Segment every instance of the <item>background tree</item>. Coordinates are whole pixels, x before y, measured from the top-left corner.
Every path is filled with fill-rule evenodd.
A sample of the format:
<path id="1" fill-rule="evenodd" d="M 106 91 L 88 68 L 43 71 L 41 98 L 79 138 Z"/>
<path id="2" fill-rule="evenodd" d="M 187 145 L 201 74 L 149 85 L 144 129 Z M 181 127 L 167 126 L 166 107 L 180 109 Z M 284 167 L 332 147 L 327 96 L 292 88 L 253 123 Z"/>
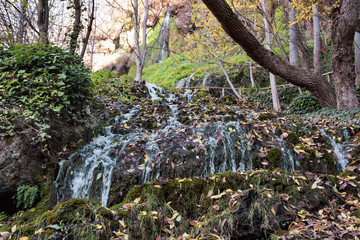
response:
<path id="1" fill-rule="evenodd" d="M 320 73 L 321 71 L 321 60 L 320 62 L 321 56 L 321 47 L 320 24 L 319 12 L 317 7 L 314 3 L 313 5 L 313 35 L 314 45 L 313 50 L 314 54 L 313 61 L 313 66 L 315 71 Z"/>
<path id="2" fill-rule="evenodd" d="M 272 97 L 274 111 L 281 111 L 281 109 L 278 95 L 276 83 L 275 75 L 270 72 L 270 81 Z M 262 6 L 264 17 L 265 32 L 266 38 L 266 45 L 265 45 L 268 50 L 271 50 L 271 45 L 270 26 L 267 17 L 267 0 L 262 0 Z"/>
<path id="3" fill-rule="evenodd" d="M 81 17 L 82 11 L 82 7 L 80 1 L 81 0 L 73 0 L 74 15 L 74 19 L 73 30 L 70 36 L 70 51 L 73 55 L 74 54 L 77 47 L 78 46 L 77 41 L 80 33 L 82 29 Z"/>
<path id="4" fill-rule="evenodd" d="M 360 86 L 360 33 L 358 32 L 356 32 L 355 35 L 354 43 L 355 47 L 355 62 L 356 80 L 356 85 Z"/>
<path id="5" fill-rule="evenodd" d="M 47 44 L 49 43 L 48 35 L 49 21 L 49 4 L 48 0 L 38 0 L 37 13 L 37 22 L 39 34 L 39 40 L 44 43 Z"/>
<path id="6" fill-rule="evenodd" d="M 348 84 L 355 81 L 355 77 L 349 75 L 348 79 L 343 81 L 344 85 L 340 87 L 341 80 L 340 76 L 345 73 L 338 68 L 345 68 L 344 63 L 351 67 L 352 60 L 343 55 L 351 56 L 347 50 L 345 53 L 337 53 L 344 45 L 348 46 L 348 42 L 343 40 L 347 40 L 345 36 L 351 37 L 351 41 L 350 48 L 351 48 L 355 30 L 354 26 L 357 22 L 359 17 L 360 0 L 351 1 L 347 0 L 343 1 L 342 5 L 334 9 L 339 9 L 338 15 L 333 21 L 335 28 L 332 29 L 334 49 L 333 62 L 332 66 L 334 73 L 337 72 L 334 76 L 337 94 L 336 97 L 331 86 L 322 75 L 311 70 L 307 70 L 291 65 L 272 52 L 265 49 L 262 45 L 246 27 L 224 0 L 203 0 L 203 1 L 221 24 L 223 28 L 237 43 L 241 45 L 248 55 L 266 69 L 272 72 L 285 80 L 298 86 L 303 87 L 313 93 L 317 98 L 322 107 L 335 106 L 337 101 L 339 109 L 352 109 L 358 106 L 358 101 L 353 99 L 353 95 L 356 98 L 354 85 Z M 338 67 L 336 65 L 337 59 L 343 60 Z M 342 30 L 336 28 L 341 24 Z M 354 101 L 350 101 L 344 100 L 350 98 Z M 336 35 L 338 29 L 340 34 Z"/>

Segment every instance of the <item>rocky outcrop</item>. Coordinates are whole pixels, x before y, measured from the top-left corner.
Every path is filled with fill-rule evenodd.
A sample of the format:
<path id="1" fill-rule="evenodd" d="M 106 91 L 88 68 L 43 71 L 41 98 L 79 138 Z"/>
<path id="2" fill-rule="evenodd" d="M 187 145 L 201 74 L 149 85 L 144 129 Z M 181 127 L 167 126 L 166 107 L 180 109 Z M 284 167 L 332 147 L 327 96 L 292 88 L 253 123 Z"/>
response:
<path id="1" fill-rule="evenodd" d="M 68 123 L 58 120 L 51 122 L 48 134 L 52 137 L 45 142 L 36 141 L 36 132 L 31 128 L 25 125 L 23 126 L 17 125 L 23 129 L 21 132 L 13 136 L 0 139 L 0 197 L 1 201 L 0 208 L 0 212 L 4 211 L 10 213 L 17 211 L 15 207 L 15 196 L 19 185 L 27 185 L 32 186 L 36 185 L 40 186 L 47 178 L 50 172 L 52 177 L 57 169 L 57 158 L 62 156 L 55 154 L 61 151 L 65 145 L 74 144 L 79 144 L 78 140 L 83 139 L 79 142 L 85 143 L 93 136 L 92 132 L 98 124 L 99 119 L 89 116 L 85 124 L 78 124 L 74 126 Z"/>
<path id="2" fill-rule="evenodd" d="M 107 69 L 116 73 L 117 77 L 128 73 L 130 69 L 130 67 L 133 61 L 132 60 L 132 55 L 128 53 L 123 53 L 125 54 L 116 54 L 105 57 L 101 64 L 97 65 L 96 69 L 93 70 Z"/>
<path id="3" fill-rule="evenodd" d="M 185 34 L 191 32 L 195 30 L 192 23 L 191 14 L 192 9 L 191 8 L 191 3 L 187 2 L 180 2 L 178 3 L 174 3 L 170 4 L 170 10 L 173 16 L 176 16 L 176 25 L 181 34 Z"/>

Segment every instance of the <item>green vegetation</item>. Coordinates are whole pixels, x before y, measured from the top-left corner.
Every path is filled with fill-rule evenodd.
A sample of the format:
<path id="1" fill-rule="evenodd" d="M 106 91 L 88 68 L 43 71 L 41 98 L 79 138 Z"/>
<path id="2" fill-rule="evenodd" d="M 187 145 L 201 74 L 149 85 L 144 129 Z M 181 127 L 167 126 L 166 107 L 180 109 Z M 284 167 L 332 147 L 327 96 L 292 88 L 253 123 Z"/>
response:
<path id="1" fill-rule="evenodd" d="M 46 132 L 50 127 L 51 118 L 61 118 L 62 120 L 79 122 L 83 120 L 84 113 L 83 111 L 91 94 L 89 71 L 83 63 L 81 58 L 64 51 L 60 48 L 52 46 L 34 45 L 16 45 L 7 49 L 3 48 L 0 49 L 0 107 L 3 113 L 0 119 L 0 136 L 13 135 L 16 127 L 16 121 L 19 121 L 26 125 L 30 125 L 37 130 L 38 140 L 44 141 L 49 136 Z"/>
<path id="2" fill-rule="evenodd" d="M 316 97 L 309 92 L 305 92 L 303 93 L 295 98 L 294 98 L 290 104 L 289 109 L 290 113 L 299 114 L 303 114 L 313 112 L 318 110 L 321 108 L 320 105 L 317 100 Z"/>
<path id="3" fill-rule="evenodd" d="M 191 74 L 196 71 L 196 66 L 186 60 L 183 56 L 179 55 L 173 55 L 162 62 L 154 64 L 144 69 L 143 74 L 143 79 L 148 82 L 155 83 L 159 86 L 164 87 L 169 86 L 178 81 L 189 76 Z"/>
<path id="4" fill-rule="evenodd" d="M 21 185 L 17 188 L 17 192 L 16 199 L 17 200 L 16 207 L 18 208 L 21 206 L 25 209 L 29 208 L 33 206 L 39 194 L 39 190 L 38 186 L 35 186 L 31 187 L 27 185 Z"/>

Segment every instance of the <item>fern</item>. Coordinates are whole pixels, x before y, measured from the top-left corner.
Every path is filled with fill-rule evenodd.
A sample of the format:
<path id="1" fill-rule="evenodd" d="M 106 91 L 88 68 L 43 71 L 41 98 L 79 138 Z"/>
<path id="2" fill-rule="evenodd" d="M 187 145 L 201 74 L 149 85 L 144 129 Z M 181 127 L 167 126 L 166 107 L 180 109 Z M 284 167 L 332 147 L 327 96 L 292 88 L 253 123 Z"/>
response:
<path id="1" fill-rule="evenodd" d="M 35 202 L 36 199 L 39 191 L 38 186 L 35 186 L 31 187 L 27 185 L 20 185 L 17 189 L 17 194 L 16 198 L 17 200 L 16 207 L 18 208 L 22 205 L 24 209 L 32 207 Z"/>

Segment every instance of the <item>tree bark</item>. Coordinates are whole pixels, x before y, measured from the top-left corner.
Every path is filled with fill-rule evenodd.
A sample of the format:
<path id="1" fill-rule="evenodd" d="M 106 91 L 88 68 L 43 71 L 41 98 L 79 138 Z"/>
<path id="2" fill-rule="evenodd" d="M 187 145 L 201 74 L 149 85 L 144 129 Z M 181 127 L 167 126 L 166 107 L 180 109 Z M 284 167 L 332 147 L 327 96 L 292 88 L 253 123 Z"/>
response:
<path id="1" fill-rule="evenodd" d="M 332 26 L 332 40 L 333 44 L 332 67 L 337 99 L 337 108 L 343 110 L 348 110 L 356 108 L 360 105 L 356 96 L 355 81 L 355 74 L 353 70 L 353 55 L 352 49 L 355 32 L 359 18 L 360 0 L 343 0 L 342 6 L 334 20 Z"/>
<path id="2" fill-rule="evenodd" d="M 37 23 L 39 30 L 39 39 L 41 43 L 47 44 L 49 43 L 48 36 L 49 16 L 49 9 L 48 0 L 38 0 L 37 13 Z"/>
<path id="3" fill-rule="evenodd" d="M 360 86 L 360 33 L 356 31 L 354 40 L 355 50 L 355 65 L 356 79 L 355 84 L 359 86 Z"/>
<path id="4" fill-rule="evenodd" d="M 297 33 L 296 24 L 292 24 L 296 21 L 296 14 L 295 9 L 291 7 L 293 3 L 289 2 L 290 9 L 289 10 L 289 18 L 291 22 L 290 23 L 290 49 L 289 54 L 290 64 L 293 65 L 297 66 L 298 64 L 298 59 L 297 40 Z"/>
<path id="5" fill-rule="evenodd" d="M 258 40 L 242 23 L 236 15 L 228 5 L 225 0 L 202 0 L 222 25 L 222 27 L 233 40 L 238 43 L 251 58 L 264 68 L 288 82 L 300 87 L 303 87 L 313 93 L 317 98 L 322 107 L 332 107 L 336 105 L 336 100 L 334 91 L 331 86 L 321 74 L 311 70 L 304 69 L 291 65 L 272 52 L 264 48 L 264 47 Z"/>
<path id="6" fill-rule="evenodd" d="M 278 112 L 281 111 L 281 108 L 277 90 L 275 75 L 270 72 L 270 82 L 272 97 L 273 107 L 274 111 Z M 266 48 L 269 50 L 271 50 L 271 46 L 270 29 L 269 23 L 267 17 L 267 0 L 262 0 L 262 5 L 264 17 L 265 32 L 266 38 Z"/>
<path id="7" fill-rule="evenodd" d="M 17 34 L 17 41 L 19 44 L 23 44 L 24 42 L 26 28 L 25 23 L 26 25 L 26 14 L 28 7 L 28 0 L 22 0 L 24 1 L 20 1 L 20 17 L 19 26 Z"/>
<path id="8" fill-rule="evenodd" d="M 313 17 L 313 36 L 314 44 L 313 48 L 314 52 L 314 56 L 313 60 L 314 70 L 319 73 L 321 72 L 321 64 L 320 60 L 321 54 L 321 43 L 320 28 L 320 24 L 319 13 L 317 8 L 314 4 L 313 6 L 313 12 L 314 10 Z"/>
<path id="9" fill-rule="evenodd" d="M 75 15 L 73 27 L 73 31 L 71 35 L 70 36 L 70 52 L 71 54 L 75 54 L 76 49 L 78 45 L 77 42 L 80 32 L 82 28 L 81 19 L 81 5 L 80 0 L 74 0 L 74 5 Z"/>
<path id="10" fill-rule="evenodd" d="M 140 49 L 139 31 L 140 27 L 139 10 L 138 0 L 134 0 L 133 6 L 134 14 L 134 31 L 135 45 L 135 49 L 136 77 L 136 81 L 142 81 L 142 73 L 145 61 L 146 51 L 147 53 L 146 36 L 146 26 L 149 10 L 149 4 L 148 0 L 145 0 L 145 11 L 143 19 L 142 34 L 142 48 Z"/>
<path id="11" fill-rule="evenodd" d="M 83 58 L 85 54 L 86 49 L 89 41 L 90 35 L 92 31 L 93 21 L 94 21 L 95 9 L 95 0 L 92 0 L 91 12 L 89 18 L 89 22 L 87 27 L 87 31 L 84 39 L 83 40 L 83 44 L 82 49 L 80 55 Z"/>

